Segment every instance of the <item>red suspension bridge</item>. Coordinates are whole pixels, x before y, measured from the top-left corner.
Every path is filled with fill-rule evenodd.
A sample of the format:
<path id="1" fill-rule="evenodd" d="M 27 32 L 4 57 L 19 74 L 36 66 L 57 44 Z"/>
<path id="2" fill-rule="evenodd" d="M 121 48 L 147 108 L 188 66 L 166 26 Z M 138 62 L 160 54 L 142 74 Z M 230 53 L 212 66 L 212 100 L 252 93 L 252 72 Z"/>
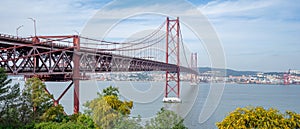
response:
<path id="1" fill-rule="evenodd" d="M 26 77 L 38 77 L 45 81 L 68 81 L 72 82 L 68 86 L 58 98 L 54 100 L 54 105 L 57 105 L 61 99 L 71 86 L 74 86 L 74 113 L 79 113 L 79 80 L 83 80 L 88 79 L 85 73 L 118 72 L 151 71 L 165 71 L 165 91 L 164 100 L 168 100 L 168 98 L 180 98 L 180 72 L 191 73 L 191 80 L 195 82 L 198 74 L 197 65 L 197 57 L 196 53 L 192 53 L 190 63 L 187 59 L 180 28 L 179 18 L 175 19 L 171 19 L 167 18 L 163 24 L 149 34 L 140 38 L 124 42 L 114 42 L 89 38 L 77 35 L 57 36 L 37 36 L 26 38 L 22 38 L 8 35 L 0 34 L 0 66 L 5 69 L 9 75 L 23 75 Z M 163 48 L 164 54 L 159 53 Z M 181 63 L 185 61 L 185 65 Z M 160 55 L 164 58 L 159 58 Z"/>

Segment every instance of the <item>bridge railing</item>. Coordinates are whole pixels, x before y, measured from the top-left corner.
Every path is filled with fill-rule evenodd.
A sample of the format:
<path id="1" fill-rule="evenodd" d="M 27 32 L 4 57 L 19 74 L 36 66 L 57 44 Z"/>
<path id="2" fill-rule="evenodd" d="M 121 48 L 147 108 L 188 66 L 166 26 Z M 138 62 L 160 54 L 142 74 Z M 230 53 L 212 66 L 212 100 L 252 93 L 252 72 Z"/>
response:
<path id="1" fill-rule="evenodd" d="M 0 32 L 0 37 L 6 39 L 10 40 L 13 39 L 19 41 L 21 41 L 32 42 L 31 38 L 22 38 L 24 37 L 15 36 L 7 34 L 1 34 Z"/>

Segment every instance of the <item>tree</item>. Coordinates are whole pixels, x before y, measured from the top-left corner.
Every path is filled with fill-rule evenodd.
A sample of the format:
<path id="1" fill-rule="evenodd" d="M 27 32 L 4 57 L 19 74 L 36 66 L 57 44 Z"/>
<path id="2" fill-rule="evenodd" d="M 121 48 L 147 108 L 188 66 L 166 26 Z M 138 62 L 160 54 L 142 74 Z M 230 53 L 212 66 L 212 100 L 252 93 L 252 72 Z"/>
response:
<path id="1" fill-rule="evenodd" d="M 119 95 L 119 91 L 117 87 L 114 87 L 110 86 L 104 89 L 103 90 L 103 95 L 106 96 L 114 96 L 118 97 Z"/>
<path id="2" fill-rule="evenodd" d="M 132 107 L 133 107 L 133 102 L 131 101 L 127 102 L 127 101 L 122 102 L 124 101 L 119 100 L 118 96 L 109 95 L 107 96 L 103 96 L 103 98 L 101 99 L 105 100 L 105 101 L 110 107 L 123 115 L 129 115 Z"/>
<path id="3" fill-rule="evenodd" d="M 55 128 L 64 129 L 91 129 L 95 128 L 93 120 L 88 116 L 84 114 L 78 113 L 79 114 L 74 114 L 70 116 L 65 116 L 65 117 L 62 121 L 56 122 L 58 121 L 50 121 L 42 122 L 34 124 L 34 127 L 31 128 L 44 129 L 57 129 Z M 56 105 L 55 107 L 57 107 Z"/>
<path id="4" fill-rule="evenodd" d="M 29 93 L 23 92 L 22 93 L 20 98 L 21 104 L 19 110 L 20 115 L 20 119 L 21 123 L 25 124 L 23 125 L 31 124 L 33 120 L 33 113 L 31 101 L 30 95 L 26 95 Z"/>
<path id="5" fill-rule="evenodd" d="M 37 121 L 41 120 L 41 116 L 51 107 L 53 106 L 53 100 L 52 102 L 53 95 L 48 94 L 45 90 L 46 86 L 45 85 L 39 78 L 34 77 L 29 79 L 25 82 L 25 86 L 24 89 L 22 93 L 22 111 L 24 111 L 24 114 L 23 112 L 22 117 L 26 117 L 32 118 L 33 121 Z M 32 110 L 28 110 L 31 106 Z M 26 122 L 28 119 L 24 121 Z M 27 118 L 22 118 L 25 119 Z"/>
<path id="6" fill-rule="evenodd" d="M 64 122 L 59 123 L 55 122 L 45 122 L 37 123 L 32 127 L 30 128 L 41 129 L 90 129 L 90 128 L 80 124 L 74 122 L 68 121 L 70 122 L 62 123 Z"/>
<path id="7" fill-rule="evenodd" d="M 162 109 L 158 112 L 156 117 L 151 119 L 149 124 L 149 122 L 146 123 L 146 129 L 188 129 L 184 126 L 183 121 L 185 120 L 174 112 L 169 110 L 165 110 L 164 108 L 160 108 Z"/>
<path id="8" fill-rule="evenodd" d="M 18 108 L 20 104 L 19 105 L 19 100 L 18 98 L 20 94 L 20 91 L 19 84 L 11 85 L 9 84 L 13 81 L 10 79 L 8 79 L 8 77 L 6 74 L 4 69 L 2 68 L 0 68 L 0 125 L 5 126 L 17 126 L 19 122 L 18 115 L 19 117 Z"/>
<path id="9" fill-rule="evenodd" d="M 61 122 L 62 122 L 62 120 L 67 116 L 64 113 L 64 109 L 62 105 L 58 104 L 60 105 L 54 106 L 53 106 L 48 109 L 43 113 L 42 117 L 41 117 L 43 121 Z"/>
<path id="10" fill-rule="evenodd" d="M 95 128 L 94 122 L 93 121 L 89 116 L 84 114 L 80 114 L 77 119 L 76 122 L 77 124 L 82 125 L 85 127 L 90 128 L 88 129 Z"/>
<path id="11" fill-rule="evenodd" d="M 233 111 L 220 122 L 216 123 L 217 127 L 221 129 L 230 128 L 282 128 L 300 128 L 300 115 L 290 111 L 286 111 L 286 113 L 284 114 L 280 113 L 278 110 L 271 108 L 267 110 L 262 107 L 249 107 L 251 106 L 243 108 L 238 108 Z"/>
<path id="12" fill-rule="evenodd" d="M 288 120 L 287 121 L 289 122 L 286 122 L 287 126 L 287 127 L 294 128 L 300 128 L 300 114 L 298 114 L 294 112 L 290 111 L 286 111 L 286 115 Z"/>
<path id="13" fill-rule="evenodd" d="M 141 129 L 143 128 L 140 123 L 141 121 L 141 119 L 139 115 L 137 118 L 131 118 L 123 115 L 122 117 L 117 117 L 119 118 L 115 120 L 114 123 L 115 127 L 114 125 L 114 129 Z"/>
<path id="14" fill-rule="evenodd" d="M 90 115 L 95 123 L 96 126 L 100 128 L 111 128 L 116 127 L 116 120 L 120 120 L 123 116 L 126 116 L 130 114 L 130 111 L 133 106 L 133 102 L 132 101 L 126 102 L 128 101 L 120 101 L 118 92 L 119 94 L 118 88 L 115 88 L 111 86 L 103 90 L 103 95 L 99 93 L 98 92 L 98 97 L 91 101 L 89 101 L 84 105 L 89 109 L 85 111 L 86 113 Z"/>
<path id="15" fill-rule="evenodd" d="M 90 115 L 94 122 L 96 127 L 101 128 L 113 128 L 114 124 L 115 123 L 113 123 L 115 119 L 118 119 L 118 114 L 116 110 L 113 110 L 111 106 L 104 100 L 100 94 L 99 94 L 98 98 L 95 98 L 95 99 L 91 101 L 86 103 L 85 106 L 88 107 Z"/>

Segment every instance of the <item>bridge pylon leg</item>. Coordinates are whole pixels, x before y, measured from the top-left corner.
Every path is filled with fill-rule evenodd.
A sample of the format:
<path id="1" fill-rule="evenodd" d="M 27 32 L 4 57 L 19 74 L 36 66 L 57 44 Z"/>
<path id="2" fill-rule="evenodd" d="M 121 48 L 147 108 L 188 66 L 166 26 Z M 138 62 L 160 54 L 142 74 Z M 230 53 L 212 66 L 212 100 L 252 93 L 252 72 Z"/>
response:
<path id="1" fill-rule="evenodd" d="M 63 97 L 73 84 L 73 81 L 71 81 L 71 82 L 67 87 L 61 94 L 57 99 L 52 98 L 54 103 L 53 105 L 56 106 L 58 106 L 61 99 Z M 46 87 L 45 90 L 50 96 L 51 94 Z"/>
<path id="2" fill-rule="evenodd" d="M 174 69 L 167 69 L 166 72 L 166 78 L 165 91 L 165 95 L 163 101 L 164 102 L 172 102 L 170 103 L 177 102 L 181 102 L 180 97 L 180 66 L 179 51 L 180 37 L 180 33 L 179 18 L 171 20 L 167 16 L 166 23 L 166 64 L 169 64 L 169 60 L 171 56 L 174 56 L 175 58 L 177 67 Z"/>
<path id="3" fill-rule="evenodd" d="M 80 47 L 80 41 L 78 36 L 74 36 L 73 39 L 73 45 L 76 47 L 74 51 L 73 58 L 74 67 L 73 70 L 73 75 L 74 91 L 74 95 L 73 93 L 74 99 L 74 114 L 80 113 L 79 112 L 79 87 L 80 71 L 80 53 L 79 55 Z"/>
<path id="4" fill-rule="evenodd" d="M 191 67 L 190 65 L 191 69 L 192 69 L 196 71 L 198 71 L 197 64 L 197 53 L 191 53 Z M 196 74 L 191 74 L 190 85 L 198 85 L 198 78 Z"/>

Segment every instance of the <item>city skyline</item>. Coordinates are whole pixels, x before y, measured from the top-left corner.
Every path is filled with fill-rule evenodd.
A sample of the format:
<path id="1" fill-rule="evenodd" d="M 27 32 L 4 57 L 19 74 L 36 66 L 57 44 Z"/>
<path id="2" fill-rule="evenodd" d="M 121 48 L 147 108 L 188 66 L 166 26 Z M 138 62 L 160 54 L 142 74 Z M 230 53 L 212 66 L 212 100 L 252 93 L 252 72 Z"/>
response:
<path id="1" fill-rule="evenodd" d="M 188 1 L 195 6 L 210 22 L 218 35 L 225 52 L 226 67 L 238 70 L 271 71 L 286 71 L 289 69 L 300 69 L 300 61 L 297 59 L 300 54 L 299 33 L 300 35 L 300 14 L 296 13 L 300 11 L 300 3 L 296 1 L 271 0 L 255 1 L 238 0 L 234 1 L 200 1 L 193 0 Z M 134 4 L 135 0 L 128 0 L 118 6 L 109 10 L 100 10 L 107 4 L 113 2 L 106 0 L 93 0 L 83 1 L 79 0 L 75 1 L 70 0 L 64 1 L 49 1 L 51 0 L 29 2 L 20 0 L 15 1 L 3 0 L 1 6 L 2 15 L 0 32 L 15 35 L 18 30 L 18 35 L 26 37 L 34 35 L 33 22 L 27 18 L 32 18 L 36 20 L 37 28 L 37 35 L 61 35 L 76 34 L 81 32 L 91 17 L 92 17 L 99 11 L 110 11 L 113 13 L 120 13 L 122 9 L 129 10 L 137 10 L 143 6 Z M 199 41 L 195 40 L 195 36 L 191 36 L 190 32 L 184 32 L 183 35 L 188 47 L 194 52 L 198 52 L 198 67 L 210 67 L 209 55 L 206 52 L 205 47 L 199 45 Z M 140 26 L 145 26 L 149 28 L 156 28 L 162 21 L 157 21 L 157 24 L 150 20 L 151 24 L 145 23 Z M 127 27 L 122 28 L 114 33 L 118 35 L 110 39 L 123 38 L 127 36 L 121 34 Z M 166 1 L 160 5 L 150 5 L 146 8 L 159 8 L 162 6 L 169 6 Z M 128 22 L 129 24 L 140 23 L 138 17 L 135 21 Z M 190 14 L 187 9 L 180 12 Z M 170 3 L 173 4 L 177 2 L 183 2 L 180 0 Z M 192 46 L 197 43 L 197 47 Z"/>

